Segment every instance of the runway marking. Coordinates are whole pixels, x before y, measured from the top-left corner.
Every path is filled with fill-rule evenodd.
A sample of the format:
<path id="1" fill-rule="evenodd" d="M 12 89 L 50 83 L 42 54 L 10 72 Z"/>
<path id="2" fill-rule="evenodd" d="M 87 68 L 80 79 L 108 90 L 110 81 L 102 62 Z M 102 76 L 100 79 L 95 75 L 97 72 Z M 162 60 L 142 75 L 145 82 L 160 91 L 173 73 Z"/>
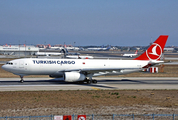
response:
<path id="1" fill-rule="evenodd" d="M 101 90 L 99 88 L 91 87 L 92 89 L 97 90 Z"/>

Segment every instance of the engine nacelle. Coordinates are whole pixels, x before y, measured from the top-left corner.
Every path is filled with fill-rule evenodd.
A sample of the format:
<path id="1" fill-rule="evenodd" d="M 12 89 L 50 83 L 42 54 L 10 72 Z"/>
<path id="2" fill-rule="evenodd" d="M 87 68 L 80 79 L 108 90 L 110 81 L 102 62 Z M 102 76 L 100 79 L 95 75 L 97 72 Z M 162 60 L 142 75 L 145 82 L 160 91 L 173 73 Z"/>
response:
<path id="1" fill-rule="evenodd" d="M 65 72 L 64 75 L 64 80 L 68 82 L 82 81 L 86 79 L 86 76 L 83 74 L 76 72 Z"/>

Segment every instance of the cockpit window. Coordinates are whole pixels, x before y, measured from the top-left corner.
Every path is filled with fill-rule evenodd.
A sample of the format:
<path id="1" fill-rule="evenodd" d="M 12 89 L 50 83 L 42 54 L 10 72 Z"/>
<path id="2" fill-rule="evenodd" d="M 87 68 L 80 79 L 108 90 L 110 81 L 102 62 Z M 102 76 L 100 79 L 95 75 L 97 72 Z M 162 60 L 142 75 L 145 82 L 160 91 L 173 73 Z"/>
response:
<path id="1" fill-rule="evenodd" d="M 14 64 L 12 62 L 8 62 L 5 64 L 12 65 Z"/>

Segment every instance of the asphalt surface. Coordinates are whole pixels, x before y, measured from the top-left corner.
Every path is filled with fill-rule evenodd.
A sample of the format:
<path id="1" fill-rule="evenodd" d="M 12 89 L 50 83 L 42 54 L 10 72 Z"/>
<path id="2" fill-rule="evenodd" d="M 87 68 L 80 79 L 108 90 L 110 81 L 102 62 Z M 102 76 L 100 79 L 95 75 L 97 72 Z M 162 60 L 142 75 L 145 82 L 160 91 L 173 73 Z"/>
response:
<path id="1" fill-rule="evenodd" d="M 99 77 L 97 78 L 93 78 L 99 81 L 98 82 L 97 84 L 86 84 L 70 83 L 61 81 L 61 79 L 40 78 L 24 78 L 24 83 L 21 83 L 19 82 L 20 78 L 0 78 L 0 91 L 24 91 L 43 90 L 92 90 L 111 89 L 156 89 L 178 89 L 178 78 L 142 78 L 144 77 L 136 78 L 132 77 L 126 78 L 115 78 L 107 77 L 103 78 Z"/>

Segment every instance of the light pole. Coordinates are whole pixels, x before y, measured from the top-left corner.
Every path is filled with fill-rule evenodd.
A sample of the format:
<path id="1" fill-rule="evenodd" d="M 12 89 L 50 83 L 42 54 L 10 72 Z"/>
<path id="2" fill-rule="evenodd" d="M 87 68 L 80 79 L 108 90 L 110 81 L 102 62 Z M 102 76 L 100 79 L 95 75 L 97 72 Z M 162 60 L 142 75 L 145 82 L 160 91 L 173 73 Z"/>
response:
<path id="1" fill-rule="evenodd" d="M 20 57 L 20 39 L 19 41 L 19 59 Z"/>

